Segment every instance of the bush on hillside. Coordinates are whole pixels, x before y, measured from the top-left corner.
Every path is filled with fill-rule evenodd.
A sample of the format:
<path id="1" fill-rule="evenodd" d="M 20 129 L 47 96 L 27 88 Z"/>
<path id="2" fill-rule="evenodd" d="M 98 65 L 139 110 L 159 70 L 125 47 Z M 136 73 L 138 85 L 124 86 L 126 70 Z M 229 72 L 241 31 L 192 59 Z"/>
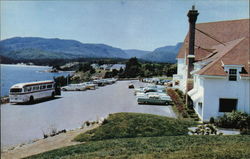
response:
<path id="1" fill-rule="evenodd" d="M 250 115 L 249 115 L 245 113 L 234 111 L 230 113 L 225 113 L 223 116 L 218 118 L 215 122 L 216 125 L 223 128 L 229 128 L 246 129 L 250 129 Z"/>
<path id="2" fill-rule="evenodd" d="M 183 118 L 187 118 L 189 117 L 186 109 L 184 108 L 186 108 L 182 98 L 180 97 L 178 93 L 176 93 L 176 91 L 172 89 L 167 89 L 167 92 L 168 94 L 171 98 L 178 111 Z"/>

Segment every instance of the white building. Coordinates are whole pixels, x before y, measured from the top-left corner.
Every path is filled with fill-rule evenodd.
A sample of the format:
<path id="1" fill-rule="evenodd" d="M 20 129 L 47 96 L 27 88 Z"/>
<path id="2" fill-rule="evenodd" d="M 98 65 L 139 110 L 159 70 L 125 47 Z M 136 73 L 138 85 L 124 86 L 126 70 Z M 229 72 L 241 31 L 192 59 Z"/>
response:
<path id="1" fill-rule="evenodd" d="M 116 69 L 118 71 L 121 69 L 125 70 L 126 66 L 125 64 L 116 64 L 112 65 L 112 67 L 110 69 L 110 71 L 112 71 Z"/>
<path id="2" fill-rule="evenodd" d="M 250 89 L 250 71 L 249 31 L 249 19 L 245 19 L 241 20 L 225 21 L 206 23 L 196 24 L 194 48 L 194 61 L 193 65 L 194 67 L 190 73 L 192 75 L 188 82 L 193 85 L 192 89 L 187 87 L 188 67 L 188 53 L 189 35 L 186 36 L 184 43 L 177 56 L 178 66 L 177 74 L 174 75 L 173 82 L 174 87 L 180 89 L 184 92 L 187 92 L 193 102 L 194 108 L 196 112 L 202 120 L 208 120 L 212 117 L 216 117 L 222 115 L 226 112 L 230 112 L 234 110 L 250 113 L 249 91 Z"/>

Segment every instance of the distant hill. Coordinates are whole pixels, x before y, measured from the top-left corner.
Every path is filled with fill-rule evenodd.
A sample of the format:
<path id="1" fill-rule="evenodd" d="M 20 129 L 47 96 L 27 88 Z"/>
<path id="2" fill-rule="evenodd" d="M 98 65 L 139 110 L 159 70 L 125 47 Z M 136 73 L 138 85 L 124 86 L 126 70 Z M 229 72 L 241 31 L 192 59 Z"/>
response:
<path id="1" fill-rule="evenodd" d="M 127 59 L 132 57 L 136 57 L 143 60 L 147 61 L 156 62 L 165 62 L 176 63 L 175 59 L 179 49 L 182 44 L 183 43 L 179 43 L 175 46 L 167 46 L 155 49 L 153 52 L 133 49 L 128 50 L 124 50 L 107 45 L 103 44 L 92 44 L 82 43 L 78 41 L 74 40 L 57 39 L 57 38 L 50 39 L 37 37 L 16 37 L 0 41 L 0 56 L 3 62 L 15 61 L 30 60 L 34 61 L 38 60 L 45 60 L 62 59 L 66 59 L 93 58 L 112 58 Z"/>
<path id="2" fill-rule="evenodd" d="M 134 57 L 140 58 L 145 55 L 151 52 L 152 51 L 146 51 L 133 49 L 129 49 L 127 50 L 123 50 L 128 56 L 129 58 Z"/>
<path id="3" fill-rule="evenodd" d="M 0 64 L 7 64 L 16 63 L 16 61 L 10 58 L 5 57 L 0 55 Z"/>
<path id="4" fill-rule="evenodd" d="M 152 52 L 148 53 L 145 55 L 140 58 L 147 61 L 156 62 L 162 62 L 175 63 L 176 61 L 176 57 L 180 48 L 181 47 L 183 43 L 177 43 L 177 45 L 173 46 L 169 46 L 161 47 L 156 49 Z"/>
<path id="5" fill-rule="evenodd" d="M 53 39 L 49 39 L 34 37 L 16 37 L 0 41 L 0 55 L 10 58 L 19 60 L 22 59 L 62 59 L 85 58 L 128 58 L 128 56 L 122 49 L 116 48 L 103 44 L 84 44 L 78 41 L 73 40 Z"/>

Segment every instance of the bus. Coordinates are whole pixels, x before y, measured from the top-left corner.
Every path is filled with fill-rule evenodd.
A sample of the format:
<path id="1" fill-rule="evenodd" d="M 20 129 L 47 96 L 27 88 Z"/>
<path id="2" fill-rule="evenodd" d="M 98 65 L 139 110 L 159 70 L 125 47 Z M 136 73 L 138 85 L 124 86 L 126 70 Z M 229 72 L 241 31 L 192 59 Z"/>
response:
<path id="1" fill-rule="evenodd" d="M 10 88 L 9 97 L 10 103 L 22 103 L 29 102 L 31 103 L 35 101 L 36 100 L 44 98 L 49 98 L 49 97 L 53 98 L 56 94 L 55 86 L 55 82 L 52 80 L 48 80 L 46 81 L 41 81 L 25 83 L 19 83 L 14 85 Z"/>

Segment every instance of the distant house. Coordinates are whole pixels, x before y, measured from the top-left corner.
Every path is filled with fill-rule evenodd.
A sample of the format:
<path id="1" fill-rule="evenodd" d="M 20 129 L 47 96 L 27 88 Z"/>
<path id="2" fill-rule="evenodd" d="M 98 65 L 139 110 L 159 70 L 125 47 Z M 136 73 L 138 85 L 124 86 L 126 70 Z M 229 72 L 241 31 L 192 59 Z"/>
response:
<path id="1" fill-rule="evenodd" d="M 123 69 L 125 69 L 126 65 L 124 64 L 104 64 L 98 67 L 100 68 L 100 69 L 112 71 L 115 69 L 118 71 L 122 68 Z"/>
<path id="2" fill-rule="evenodd" d="M 185 39 L 184 43 L 177 56 L 178 65 L 177 74 L 173 76 L 173 87 L 180 89 L 188 94 L 192 102 L 196 112 L 202 120 L 208 120 L 212 117 L 222 116 L 226 112 L 230 112 L 234 110 L 250 113 L 249 93 L 250 85 L 250 67 L 249 34 L 249 19 L 213 22 L 197 24 L 195 24 L 196 18 L 191 16 L 198 16 L 197 11 L 193 8 L 189 13 L 190 30 Z"/>
<path id="3" fill-rule="evenodd" d="M 113 71 L 115 68 L 118 72 L 122 67 L 123 71 L 126 67 L 126 65 L 125 64 L 115 64 L 111 66 L 110 71 Z"/>
<path id="4" fill-rule="evenodd" d="M 95 63 L 90 65 L 95 69 L 99 69 L 100 66 L 97 64 Z"/>
<path id="5" fill-rule="evenodd" d="M 105 70 L 110 70 L 110 69 L 112 65 L 110 64 L 104 64 L 102 65 L 98 68 Z"/>

